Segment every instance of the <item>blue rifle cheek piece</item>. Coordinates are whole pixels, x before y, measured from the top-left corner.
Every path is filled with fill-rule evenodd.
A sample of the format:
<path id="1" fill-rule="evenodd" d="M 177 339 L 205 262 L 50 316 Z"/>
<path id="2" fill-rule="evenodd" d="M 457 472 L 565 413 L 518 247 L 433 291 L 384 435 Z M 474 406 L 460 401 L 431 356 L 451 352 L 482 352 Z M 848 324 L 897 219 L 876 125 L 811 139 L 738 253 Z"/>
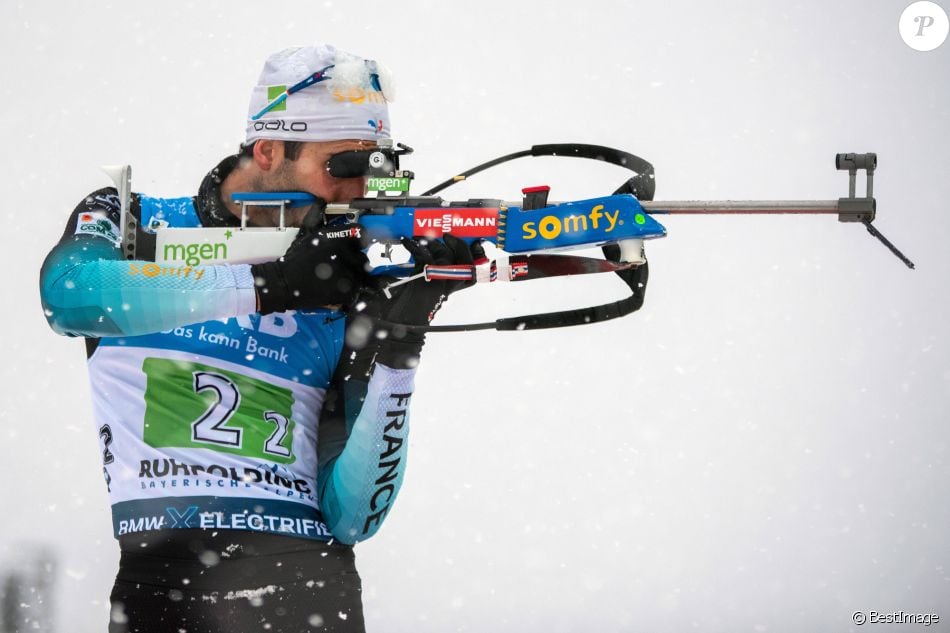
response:
<path id="1" fill-rule="evenodd" d="M 288 208 L 292 208 L 309 205 L 315 202 L 316 198 L 314 195 L 304 192 L 240 192 L 232 194 L 232 200 L 236 202 L 273 201 L 289 201 Z"/>
<path id="2" fill-rule="evenodd" d="M 629 195 L 612 195 L 525 211 L 516 207 L 509 208 L 507 219 L 507 227 L 503 248 L 508 252 L 519 253 L 579 247 L 590 247 L 635 238 L 648 239 L 666 236 L 666 229 L 643 210 L 636 198 Z"/>

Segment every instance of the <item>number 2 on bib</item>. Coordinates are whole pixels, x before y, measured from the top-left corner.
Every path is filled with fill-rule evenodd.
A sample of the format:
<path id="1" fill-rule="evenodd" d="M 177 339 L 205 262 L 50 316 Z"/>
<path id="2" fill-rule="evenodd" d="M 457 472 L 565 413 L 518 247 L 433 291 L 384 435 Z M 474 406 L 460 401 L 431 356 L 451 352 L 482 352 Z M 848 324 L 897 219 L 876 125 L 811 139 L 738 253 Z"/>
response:
<path id="1" fill-rule="evenodd" d="M 293 452 L 293 423 L 291 415 L 294 398 L 290 391 L 259 379 L 197 363 L 148 358 L 142 363 L 147 379 L 143 438 L 147 444 L 156 447 L 202 448 L 282 463 L 292 463 L 295 459 Z"/>

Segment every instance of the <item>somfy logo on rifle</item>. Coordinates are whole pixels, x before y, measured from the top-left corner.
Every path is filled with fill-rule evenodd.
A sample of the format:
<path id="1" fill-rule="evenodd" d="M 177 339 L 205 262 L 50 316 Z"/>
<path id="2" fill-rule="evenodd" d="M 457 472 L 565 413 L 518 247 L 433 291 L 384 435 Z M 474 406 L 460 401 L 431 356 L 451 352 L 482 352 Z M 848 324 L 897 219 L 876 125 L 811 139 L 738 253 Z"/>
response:
<path id="1" fill-rule="evenodd" d="M 595 205 L 588 214 L 572 215 L 562 218 L 555 215 L 546 215 L 537 222 L 526 222 L 522 227 L 524 232 L 522 238 L 527 239 L 534 239 L 539 233 L 543 239 L 553 240 L 560 236 L 562 232 L 567 233 L 583 233 L 588 231 L 588 226 L 594 230 L 602 229 L 604 233 L 611 233 L 618 224 L 623 224 L 618 219 L 620 214 L 619 210 L 603 213 L 604 205 Z"/>

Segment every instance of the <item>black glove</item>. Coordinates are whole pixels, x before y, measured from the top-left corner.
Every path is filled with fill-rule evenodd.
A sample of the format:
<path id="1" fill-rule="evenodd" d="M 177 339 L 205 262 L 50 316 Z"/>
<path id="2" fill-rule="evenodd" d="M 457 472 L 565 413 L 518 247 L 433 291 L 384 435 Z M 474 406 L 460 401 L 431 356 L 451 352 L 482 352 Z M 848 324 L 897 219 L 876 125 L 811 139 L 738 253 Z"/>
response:
<path id="1" fill-rule="evenodd" d="M 475 280 L 430 280 L 418 279 L 393 289 L 393 298 L 383 305 L 384 311 L 383 320 L 408 325 L 428 325 L 450 294 L 475 284 Z M 476 242 L 470 247 L 462 240 L 448 234 L 443 237 L 444 241 L 414 240 L 403 238 L 402 245 L 410 252 L 415 262 L 414 274 L 421 273 L 426 265 L 474 265 L 475 257 L 485 257 L 481 245 Z"/>
<path id="2" fill-rule="evenodd" d="M 377 283 L 378 289 L 368 289 L 361 294 L 352 318 L 347 343 L 355 347 L 377 342 L 376 357 L 379 362 L 394 368 L 413 366 L 425 341 L 425 334 L 405 327 L 428 325 L 451 293 L 475 284 L 475 280 L 432 280 L 418 279 L 391 289 L 392 298 L 387 298 L 380 288 L 394 280 L 382 277 Z M 484 258 L 484 251 L 477 241 L 470 247 L 462 240 L 447 234 L 440 240 L 412 240 L 403 237 L 402 244 L 412 255 L 415 261 L 414 274 L 421 273 L 425 265 L 474 265 L 474 260 Z M 392 325 L 379 324 L 379 319 Z"/>
<path id="3" fill-rule="evenodd" d="M 291 310 L 306 310 L 325 306 L 351 303 L 367 280 L 366 266 L 367 259 L 360 249 L 358 224 L 346 224 L 316 229 L 326 207 L 326 202 L 318 198 L 284 257 L 275 261 L 251 266 L 261 314 Z"/>

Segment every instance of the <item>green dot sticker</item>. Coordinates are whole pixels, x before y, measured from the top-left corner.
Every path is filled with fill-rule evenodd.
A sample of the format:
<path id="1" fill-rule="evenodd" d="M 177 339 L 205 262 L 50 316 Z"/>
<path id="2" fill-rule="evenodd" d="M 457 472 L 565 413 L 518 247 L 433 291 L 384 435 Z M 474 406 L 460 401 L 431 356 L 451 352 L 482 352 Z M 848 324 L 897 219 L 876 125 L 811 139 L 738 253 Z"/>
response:
<path id="1" fill-rule="evenodd" d="M 645 216 L 641 213 L 637 213 L 634 218 L 636 223 L 636 224 L 641 225 L 645 224 L 646 220 Z"/>

